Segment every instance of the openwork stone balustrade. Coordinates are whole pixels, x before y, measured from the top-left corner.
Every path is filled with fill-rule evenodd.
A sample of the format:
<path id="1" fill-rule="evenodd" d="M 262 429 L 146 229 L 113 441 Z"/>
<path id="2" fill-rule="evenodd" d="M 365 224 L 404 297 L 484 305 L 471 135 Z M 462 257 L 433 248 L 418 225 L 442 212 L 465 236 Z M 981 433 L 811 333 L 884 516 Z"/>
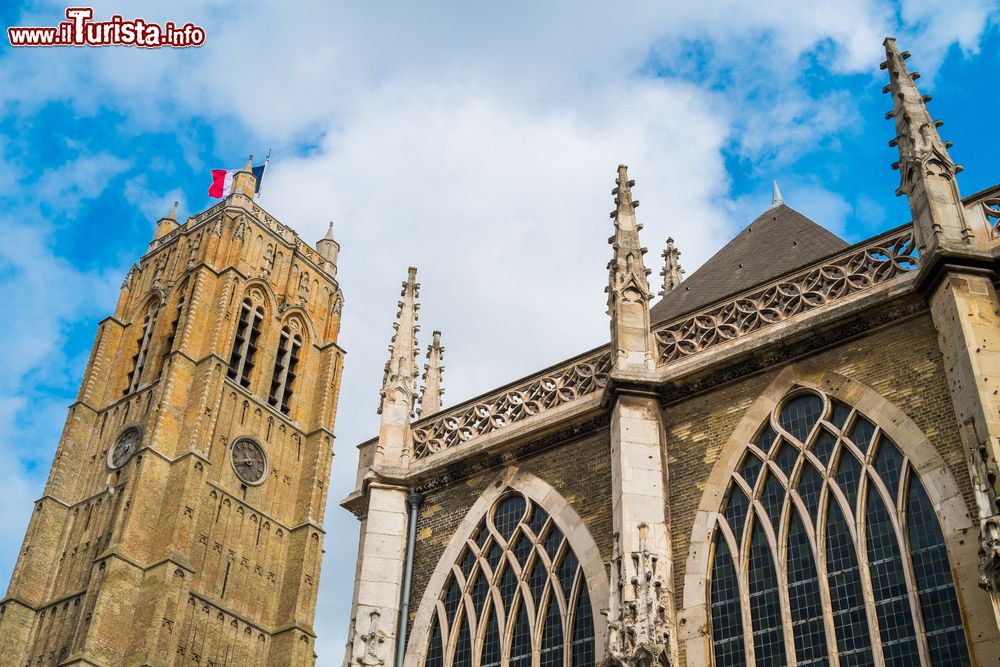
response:
<path id="1" fill-rule="evenodd" d="M 911 226 L 891 231 L 800 271 L 689 315 L 654 328 L 658 366 L 663 366 L 784 321 L 798 314 L 821 307 L 887 282 L 900 275 L 916 270 L 919 266 Z M 603 348 L 584 358 L 576 360 L 554 370 L 526 379 L 521 385 L 495 392 L 471 404 L 465 403 L 413 425 L 414 457 L 421 459 L 601 390 L 606 386 L 612 363 L 609 349 Z"/>
<path id="2" fill-rule="evenodd" d="M 855 246 L 836 256 L 731 299 L 655 329 L 658 365 L 663 365 L 786 320 L 797 314 L 812 310 L 886 282 L 898 275 L 915 270 L 919 265 L 911 227 L 872 239 L 862 247 Z"/>

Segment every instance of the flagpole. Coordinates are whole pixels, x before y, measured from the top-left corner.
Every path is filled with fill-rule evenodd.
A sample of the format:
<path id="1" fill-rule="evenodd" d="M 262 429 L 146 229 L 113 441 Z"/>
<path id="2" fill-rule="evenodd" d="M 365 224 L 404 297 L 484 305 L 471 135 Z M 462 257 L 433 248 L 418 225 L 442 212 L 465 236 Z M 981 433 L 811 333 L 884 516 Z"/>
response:
<path id="1" fill-rule="evenodd" d="M 265 164 L 263 169 L 261 173 L 261 181 L 258 185 L 257 198 L 259 202 L 262 190 L 262 184 L 263 178 L 266 173 L 266 170 L 269 164 L 269 161 L 271 150 L 270 146 L 265 157 Z"/>

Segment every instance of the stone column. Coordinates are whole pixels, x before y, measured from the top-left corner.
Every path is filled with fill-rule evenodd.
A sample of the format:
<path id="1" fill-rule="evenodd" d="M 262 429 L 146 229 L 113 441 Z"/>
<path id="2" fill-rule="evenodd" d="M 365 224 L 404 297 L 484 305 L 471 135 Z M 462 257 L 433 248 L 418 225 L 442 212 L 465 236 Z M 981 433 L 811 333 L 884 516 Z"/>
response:
<path id="1" fill-rule="evenodd" d="M 968 225 L 956 178 L 961 169 L 948 154 L 949 142 L 943 142 L 936 129 L 943 123 L 932 120 L 925 103 L 931 98 L 921 95 L 915 83 L 920 73 L 910 73 L 904 63 L 910 53 L 898 51 L 894 38 L 885 40 L 886 59 L 881 68 L 888 70 L 890 81 L 883 91 L 892 94 L 893 108 L 887 116 L 895 119 L 896 136 L 890 144 L 898 147 L 900 160 L 892 166 L 901 171 L 901 183 L 896 195 L 907 195 L 922 263 L 918 284 L 926 292 L 945 365 L 952 402 L 965 447 L 981 531 L 980 586 L 991 593 L 992 604 L 960 589 L 970 629 L 978 621 L 980 608 L 988 614 L 990 605 L 1000 626 L 1000 497 L 997 480 L 1000 449 L 1000 307 L 994 287 L 996 240 L 988 233 L 978 233 Z M 998 647 L 977 646 L 977 636 L 970 636 L 977 665 L 996 660 Z"/>
<path id="2" fill-rule="evenodd" d="M 614 363 L 608 393 L 611 415 L 610 438 L 612 460 L 614 555 L 610 567 L 611 598 L 605 665 L 667 665 L 676 663 L 672 582 L 672 560 L 667 503 L 667 472 L 662 414 L 655 386 L 655 347 L 650 326 L 648 273 L 642 258 L 646 251 L 640 244 L 634 210 L 638 203 L 633 201 L 626 167 L 620 164 L 615 190 L 615 235 L 610 239 L 615 253 L 609 265 L 608 312 L 611 317 L 611 333 Z"/>
<path id="3" fill-rule="evenodd" d="M 412 437 L 410 428 L 416 395 L 417 296 L 416 269 L 411 266 L 403 290 L 382 389 L 380 407 L 381 423 L 373 461 L 362 473 L 361 497 L 361 526 L 350 634 L 344 665 L 376 665 L 391 664 L 395 656 L 406 546 L 408 517 L 406 499 L 409 489 L 394 481 L 403 477 L 412 455 Z"/>

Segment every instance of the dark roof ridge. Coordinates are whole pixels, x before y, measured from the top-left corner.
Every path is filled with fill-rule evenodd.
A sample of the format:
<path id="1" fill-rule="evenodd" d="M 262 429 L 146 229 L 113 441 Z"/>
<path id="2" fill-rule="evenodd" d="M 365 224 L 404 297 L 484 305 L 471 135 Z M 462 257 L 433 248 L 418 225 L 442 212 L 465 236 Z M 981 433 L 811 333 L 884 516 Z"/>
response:
<path id="1" fill-rule="evenodd" d="M 846 242 L 786 204 L 781 203 L 767 208 L 694 272 L 675 290 L 664 296 L 651 309 L 653 324 L 689 313 L 734 294 L 764 283 L 837 253 L 849 246 Z"/>

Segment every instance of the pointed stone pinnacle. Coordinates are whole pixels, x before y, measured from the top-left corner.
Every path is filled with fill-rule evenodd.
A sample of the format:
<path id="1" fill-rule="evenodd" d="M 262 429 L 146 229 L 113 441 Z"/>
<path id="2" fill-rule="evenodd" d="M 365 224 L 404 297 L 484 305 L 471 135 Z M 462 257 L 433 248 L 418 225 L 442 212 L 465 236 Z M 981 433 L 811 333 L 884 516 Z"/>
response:
<path id="1" fill-rule="evenodd" d="M 894 38 L 887 37 L 885 41 L 886 61 L 880 66 L 889 72 L 889 89 L 892 94 L 893 108 L 886 116 L 894 120 L 896 133 L 893 141 L 898 150 L 899 158 L 892 166 L 900 170 L 900 186 L 895 193 L 907 196 L 913 218 L 915 236 L 922 259 L 927 261 L 943 247 L 950 251 L 974 243 L 973 234 L 966 220 L 955 176 L 961 171 L 948 154 L 949 144 L 942 140 L 937 129 L 941 123 L 932 119 L 926 106 L 929 96 L 921 94 L 915 82 L 916 77 L 909 73 L 904 61 L 910 56 L 908 52 L 899 52 Z"/>
<path id="2" fill-rule="evenodd" d="M 439 412 L 441 408 L 441 397 L 444 392 L 442 385 L 444 366 L 442 365 L 444 348 L 440 343 L 441 331 L 434 331 L 432 335 L 432 341 L 427 350 L 427 362 L 424 367 L 425 371 L 423 375 L 424 383 L 422 390 L 420 403 L 419 416 L 423 418 Z"/>
<path id="3" fill-rule="evenodd" d="M 167 215 L 165 219 L 172 220 L 176 221 L 177 208 L 179 203 L 176 199 L 170 211 Z"/>
<path id="4" fill-rule="evenodd" d="M 328 230 L 323 240 L 328 240 L 332 241 L 335 240 L 333 234 L 333 221 L 330 221 L 329 225 Z"/>
<path id="5" fill-rule="evenodd" d="M 647 275 L 651 272 L 645 267 L 643 257 L 645 250 L 639 242 L 639 227 L 636 222 L 635 207 L 631 191 L 634 181 L 629 180 L 626 165 L 618 165 L 616 186 L 612 192 L 615 198 L 616 209 L 613 213 L 615 231 L 612 240 L 613 256 L 608 265 L 609 281 L 606 291 L 608 295 L 608 313 L 611 317 L 611 334 L 616 370 L 631 374 L 648 372 L 655 369 L 648 303 L 651 298 Z"/>
<path id="6" fill-rule="evenodd" d="M 389 405 L 395 406 L 399 412 L 404 405 L 407 415 L 412 412 L 417 390 L 416 347 L 417 343 L 416 334 L 419 329 L 417 324 L 419 305 L 416 301 L 419 295 L 419 285 L 416 281 L 416 267 L 409 267 L 406 281 L 402 283 L 402 288 L 397 319 L 393 326 L 395 330 L 390 347 L 390 357 L 386 365 L 379 411 L 384 416 Z"/>
<path id="7" fill-rule="evenodd" d="M 774 180 L 772 190 L 772 199 L 771 208 L 773 208 L 781 205 L 784 203 L 778 184 L 776 180 Z"/>
<path id="8" fill-rule="evenodd" d="M 922 160 L 934 154 L 952 168 L 953 163 L 937 131 L 940 124 L 932 119 L 925 105 L 931 99 L 929 95 L 922 95 L 915 82 L 916 78 L 909 73 L 904 61 L 909 57 L 909 52 L 899 52 L 894 38 L 887 37 L 884 43 L 886 54 L 886 61 L 882 63 L 883 69 L 888 69 L 890 81 L 887 87 L 892 94 L 893 102 L 893 109 L 886 114 L 886 118 L 894 118 L 896 127 L 896 143 L 899 150 L 901 163 L 905 164 L 909 160 Z"/>
<path id="9" fill-rule="evenodd" d="M 683 279 L 684 269 L 680 268 L 679 259 L 681 252 L 674 246 L 674 241 L 672 237 L 668 237 L 665 249 L 661 255 L 664 259 L 664 267 L 660 274 L 663 278 L 663 285 L 659 295 L 663 296 L 671 292 L 679 287 Z"/>

